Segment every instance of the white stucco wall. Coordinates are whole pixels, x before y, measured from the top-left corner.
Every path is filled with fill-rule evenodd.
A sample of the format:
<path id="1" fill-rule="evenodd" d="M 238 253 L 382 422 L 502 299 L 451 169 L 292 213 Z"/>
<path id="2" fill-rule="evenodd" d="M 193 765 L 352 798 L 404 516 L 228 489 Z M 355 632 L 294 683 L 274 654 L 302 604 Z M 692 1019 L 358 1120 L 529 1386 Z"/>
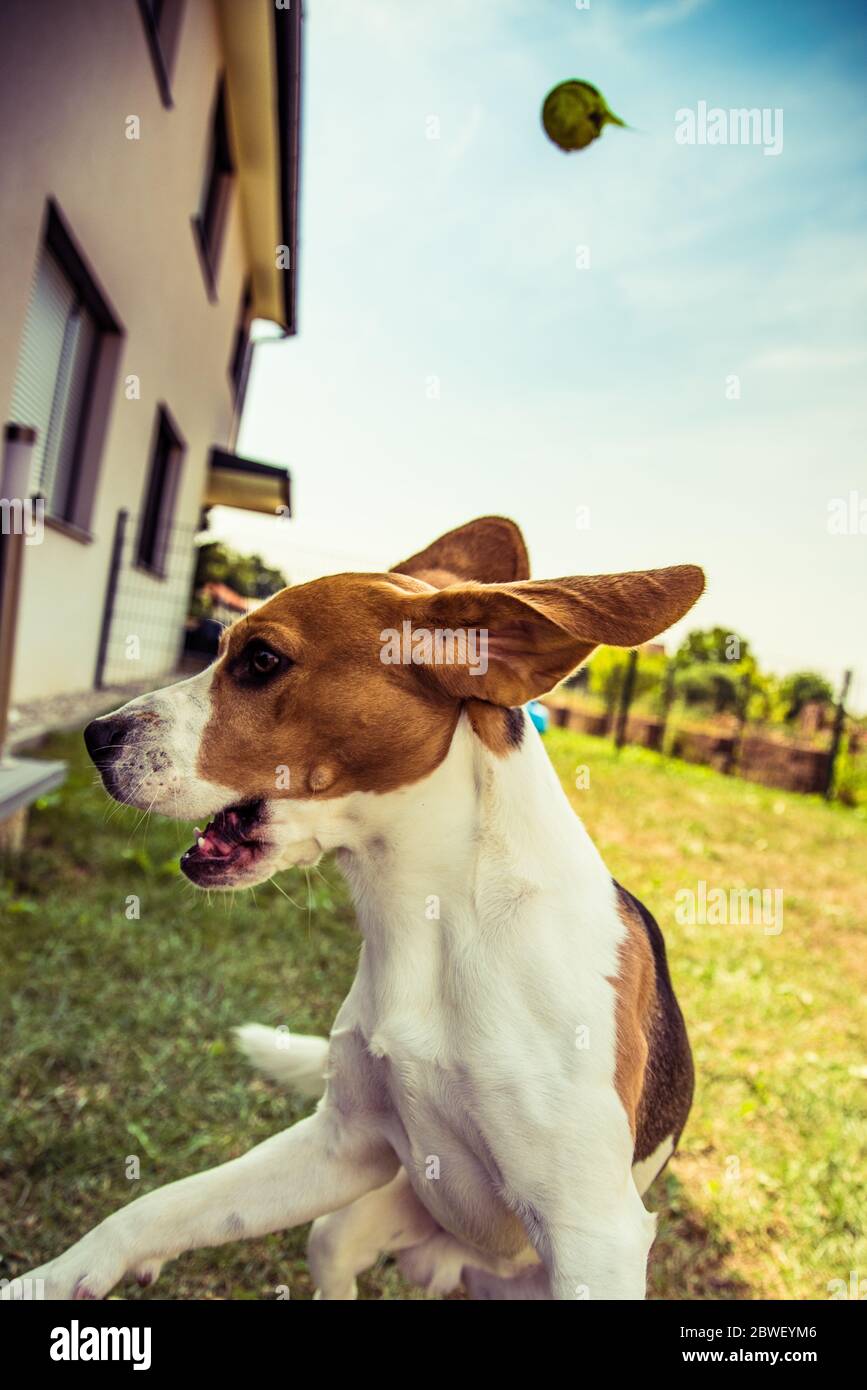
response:
<path id="1" fill-rule="evenodd" d="M 27 547 L 12 697 L 21 701 L 92 686 L 115 517 L 119 507 L 141 510 L 157 403 L 167 403 L 187 444 L 176 510 L 177 522 L 191 526 L 198 518 L 208 446 L 229 442 L 233 408 L 227 371 L 245 267 L 237 189 L 233 194 L 220 265 L 217 304 L 209 303 L 191 226 L 203 183 L 216 79 L 222 65 L 216 21 L 210 0 L 186 0 L 173 78 L 174 109 L 162 107 L 138 8 L 131 0 L 4 0 L 0 16 L 4 79 L 0 86 L 0 263 L 0 406 L 7 421 L 27 304 L 48 196 L 53 196 L 125 331 L 92 519 L 93 542 L 88 545 L 47 527 L 43 544 Z M 123 381 L 132 372 L 141 379 L 141 400 L 126 400 Z M 142 138 L 135 142 L 124 137 L 127 116 L 140 117 Z"/>

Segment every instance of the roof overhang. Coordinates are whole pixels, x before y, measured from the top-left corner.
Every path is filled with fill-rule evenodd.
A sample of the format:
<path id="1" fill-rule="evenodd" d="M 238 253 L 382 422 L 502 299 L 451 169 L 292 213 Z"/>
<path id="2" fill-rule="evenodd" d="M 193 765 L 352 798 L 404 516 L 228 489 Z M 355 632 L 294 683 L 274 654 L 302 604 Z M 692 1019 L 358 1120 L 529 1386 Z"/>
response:
<path id="1" fill-rule="evenodd" d="M 214 446 L 210 452 L 204 490 L 203 503 L 205 507 L 220 505 L 272 515 L 291 516 L 291 482 L 288 470 L 282 467 L 244 458 Z"/>
<path id="2" fill-rule="evenodd" d="M 250 268 L 253 316 L 276 322 L 287 335 L 297 332 L 297 287 L 302 0 L 290 0 L 285 8 L 269 0 L 216 0 L 225 61 L 230 123 L 240 189 L 244 237 Z"/>

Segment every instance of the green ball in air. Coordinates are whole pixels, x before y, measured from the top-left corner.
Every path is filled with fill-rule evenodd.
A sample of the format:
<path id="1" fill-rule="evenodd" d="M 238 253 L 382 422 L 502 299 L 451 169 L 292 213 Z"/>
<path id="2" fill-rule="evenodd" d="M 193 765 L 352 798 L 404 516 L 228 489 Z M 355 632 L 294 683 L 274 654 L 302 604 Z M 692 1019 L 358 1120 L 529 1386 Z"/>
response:
<path id="1" fill-rule="evenodd" d="M 625 127 L 625 122 L 610 111 L 601 93 L 592 85 L 582 80 L 572 79 L 559 84 L 551 90 L 545 99 L 542 110 L 542 123 L 549 138 L 562 150 L 568 152 L 584 149 L 600 136 L 606 122 Z"/>

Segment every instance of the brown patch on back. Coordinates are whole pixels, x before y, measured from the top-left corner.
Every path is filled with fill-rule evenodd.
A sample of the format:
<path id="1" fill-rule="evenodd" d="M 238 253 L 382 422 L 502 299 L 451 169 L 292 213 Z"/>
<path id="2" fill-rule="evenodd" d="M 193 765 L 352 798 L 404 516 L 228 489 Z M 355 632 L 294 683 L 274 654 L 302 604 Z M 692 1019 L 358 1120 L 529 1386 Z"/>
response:
<path id="1" fill-rule="evenodd" d="M 633 1139 L 637 1134 L 639 1108 L 644 1088 L 649 1052 L 649 1039 L 656 1000 L 656 975 L 653 953 L 640 916 L 628 901 L 618 894 L 618 911 L 627 933 L 619 944 L 620 967 L 617 977 L 611 980 L 616 992 L 616 1050 L 615 1087 L 628 1116 Z"/>
<path id="2" fill-rule="evenodd" d="M 621 913 L 632 914 L 636 923 L 642 926 L 653 956 L 655 974 L 654 999 L 649 1011 L 649 1028 L 645 1028 L 649 1049 L 636 1125 L 634 1161 L 642 1160 L 655 1152 L 663 1141 L 673 1138 L 676 1144 L 687 1120 L 691 1105 L 694 1086 L 694 1068 L 686 1027 L 673 988 L 667 961 L 663 936 L 658 924 L 643 903 L 615 881 Z"/>

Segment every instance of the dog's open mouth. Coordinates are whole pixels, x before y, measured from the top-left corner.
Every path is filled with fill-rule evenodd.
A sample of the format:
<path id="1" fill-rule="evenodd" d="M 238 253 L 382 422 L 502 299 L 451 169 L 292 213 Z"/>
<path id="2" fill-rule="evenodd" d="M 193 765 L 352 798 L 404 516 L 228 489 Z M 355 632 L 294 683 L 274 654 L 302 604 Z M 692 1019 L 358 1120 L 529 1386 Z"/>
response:
<path id="1" fill-rule="evenodd" d="M 202 830 L 196 829 L 196 843 L 181 857 L 180 866 L 185 875 L 198 886 L 214 887 L 232 883 L 245 874 L 265 852 L 268 846 L 261 833 L 264 822 L 264 801 L 259 800 L 225 808 Z"/>

